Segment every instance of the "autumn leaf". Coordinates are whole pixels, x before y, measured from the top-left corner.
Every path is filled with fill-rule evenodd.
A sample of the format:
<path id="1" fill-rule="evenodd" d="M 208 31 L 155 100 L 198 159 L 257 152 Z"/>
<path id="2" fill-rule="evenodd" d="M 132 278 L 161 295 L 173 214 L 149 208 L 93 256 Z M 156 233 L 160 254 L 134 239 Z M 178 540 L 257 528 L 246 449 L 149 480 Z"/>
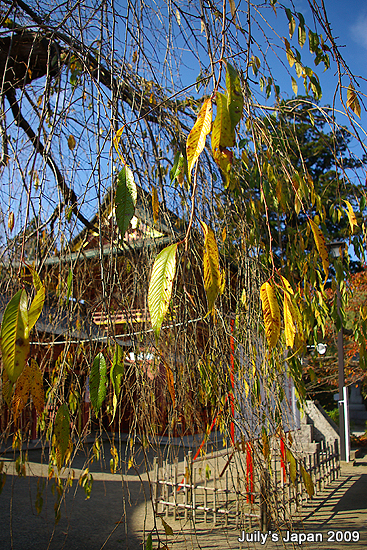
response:
<path id="1" fill-rule="evenodd" d="M 38 414 L 41 415 L 44 409 L 44 398 L 43 377 L 40 369 L 36 361 L 31 357 L 29 369 L 30 379 L 30 393 L 32 397 L 32 401 L 35 408 Z"/>
<path id="2" fill-rule="evenodd" d="M 152 204 L 153 216 L 153 220 L 154 224 L 157 222 L 159 213 L 159 202 L 157 190 L 155 186 L 152 186 Z"/>
<path id="3" fill-rule="evenodd" d="M 27 403 L 28 399 L 30 395 L 31 387 L 31 369 L 29 364 L 26 364 L 22 372 L 17 381 L 13 398 L 12 405 L 13 412 L 15 421 L 21 413 Z"/>
<path id="4" fill-rule="evenodd" d="M 297 475 L 297 465 L 296 460 L 292 452 L 288 449 L 287 448 L 286 453 L 287 460 L 289 464 L 289 471 L 291 480 L 293 484 L 295 483 Z"/>
<path id="5" fill-rule="evenodd" d="M 345 200 L 344 201 L 347 206 L 347 210 L 346 210 L 348 217 L 349 222 L 350 224 L 351 232 L 353 235 L 354 231 L 354 228 L 359 226 L 356 218 L 356 216 L 351 205 L 349 201 Z"/>
<path id="6" fill-rule="evenodd" d="M 90 397 L 92 406 L 96 413 L 98 413 L 106 396 L 107 388 L 107 367 L 105 359 L 102 353 L 98 353 L 93 362 L 90 374 Z"/>
<path id="7" fill-rule="evenodd" d="M 228 107 L 227 97 L 223 94 L 217 92 L 216 96 L 217 112 L 215 120 L 214 120 L 211 138 L 212 151 L 215 158 L 217 150 L 221 147 L 225 148 L 228 147 L 233 147 L 235 143 L 235 137 Z"/>
<path id="8" fill-rule="evenodd" d="M 303 481 L 307 492 L 310 498 L 312 498 L 314 494 L 314 485 L 311 478 L 310 474 L 307 471 L 303 466 L 301 463 L 300 468 L 300 470 Z"/>
<path id="9" fill-rule="evenodd" d="M 309 221 L 314 237 L 317 249 L 321 258 L 324 271 L 325 275 L 325 281 L 327 280 L 329 271 L 329 265 L 328 252 L 326 246 L 324 237 L 322 232 L 318 226 L 309 218 Z"/>
<path id="10" fill-rule="evenodd" d="M 13 231 L 14 225 L 14 212 L 11 211 L 9 214 L 8 221 L 8 227 L 10 231 Z"/>
<path id="11" fill-rule="evenodd" d="M 173 407 L 175 407 L 175 395 L 174 378 L 172 370 L 168 364 L 163 360 L 163 363 L 165 367 L 167 380 L 168 388 L 172 401 Z"/>
<path id="12" fill-rule="evenodd" d="M 275 347 L 280 335 L 280 329 L 281 321 L 280 312 L 274 289 L 269 282 L 265 282 L 260 289 L 260 296 L 262 305 L 265 327 L 265 332 L 269 347 L 271 348 Z"/>
<path id="13" fill-rule="evenodd" d="M 37 321 L 43 309 L 45 298 L 45 288 L 40 279 L 39 275 L 33 267 L 29 266 L 28 267 L 32 274 L 34 288 L 36 292 L 29 309 L 28 314 L 28 319 L 29 331 L 31 330 Z"/>
<path id="14" fill-rule="evenodd" d="M 219 256 L 218 249 L 213 230 L 207 226 L 204 222 L 200 222 L 203 230 L 205 239 L 204 244 L 204 256 L 203 260 L 204 264 L 204 285 L 207 297 L 208 307 L 208 314 L 213 313 L 215 301 L 222 288 L 223 281 L 219 266 Z"/>
<path id="15" fill-rule="evenodd" d="M 361 117 L 361 108 L 356 91 L 352 83 L 348 86 L 347 93 L 347 108 L 351 109 L 360 119 Z"/>
<path id="16" fill-rule="evenodd" d="M 154 263 L 148 291 L 148 304 L 152 327 L 155 334 L 156 340 L 158 340 L 162 323 L 169 307 L 176 270 L 176 254 L 178 243 L 174 243 L 161 251 L 158 255 Z"/>
<path id="17" fill-rule="evenodd" d="M 191 175 L 192 169 L 195 163 L 196 162 L 205 146 L 206 138 L 211 131 L 212 113 L 212 103 L 210 98 L 205 100 L 201 108 L 194 126 L 191 131 L 187 139 L 186 145 L 188 168 L 188 174 L 189 182 L 191 182 Z"/>
<path id="18" fill-rule="evenodd" d="M 60 405 L 55 418 L 54 430 L 55 448 L 56 446 L 57 465 L 59 471 L 61 468 L 65 458 L 67 457 L 68 452 L 71 443 L 70 438 L 70 417 L 68 408 L 65 402 L 64 404 Z"/>
<path id="19" fill-rule="evenodd" d="M 73 135 L 70 135 L 67 142 L 68 142 L 68 146 L 71 151 L 73 151 L 76 145 L 76 141 Z"/>

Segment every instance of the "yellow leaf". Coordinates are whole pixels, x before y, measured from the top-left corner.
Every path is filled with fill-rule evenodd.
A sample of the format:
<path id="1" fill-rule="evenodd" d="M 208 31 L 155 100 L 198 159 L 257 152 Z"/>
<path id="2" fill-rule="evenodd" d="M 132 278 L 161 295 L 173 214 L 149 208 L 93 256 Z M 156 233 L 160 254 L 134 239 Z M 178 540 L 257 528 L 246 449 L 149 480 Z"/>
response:
<path id="1" fill-rule="evenodd" d="M 159 214 L 159 203 L 157 190 L 153 185 L 152 190 L 152 200 L 153 218 L 154 224 L 157 222 Z"/>
<path id="2" fill-rule="evenodd" d="M 279 338 L 280 332 L 280 325 L 281 323 L 280 312 L 274 289 L 270 283 L 266 282 L 261 287 L 260 291 L 265 327 L 265 331 L 269 347 L 273 348 L 276 344 Z"/>
<path id="3" fill-rule="evenodd" d="M 14 227 L 14 212 L 11 211 L 9 214 L 8 221 L 8 228 L 12 231 Z"/>
<path id="4" fill-rule="evenodd" d="M 213 230 L 207 226 L 204 222 L 200 222 L 203 230 L 205 239 L 204 246 L 204 285 L 207 297 L 208 307 L 208 313 L 213 313 L 215 300 L 223 287 L 222 275 L 219 268 L 219 256 L 218 249 Z"/>
<path id="5" fill-rule="evenodd" d="M 222 231 L 222 239 L 223 243 L 225 242 L 227 234 L 226 229 L 226 227 L 224 227 Z"/>
<path id="6" fill-rule="evenodd" d="M 354 228 L 358 226 L 356 216 L 351 205 L 349 201 L 345 200 L 344 201 L 347 206 L 347 213 L 351 229 L 351 233 L 353 234 L 354 232 Z"/>
<path id="7" fill-rule="evenodd" d="M 292 305 L 289 297 L 285 292 L 284 297 L 284 321 L 285 331 L 286 343 L 287 347 L 293 348 L 296 332 L 296 328 L 292 313 Z"/>
<path id="8" fill-rule="evenodd" d="M 154 263 L 148 291 L 148 304 L 152 326 L 157 340 L 158 340 L 162 323 L 169 307 L 176 270 L 176 254 L 178 243 L 175 243 L 162 250 L 158 255 Z"/>
<path id="9" fill-rule="evenodd" d="M 211 129 L 212 115 L 212 103 L 210 98 L 205 100 L 201 108 L 194 126 L 191 131 L 187 139 L 186 145 L 188 168 L 188 174 L 189 182 L 191 182 L 191 175 L 192 169 L 195 163 L 196 162 L 205 146 L 206 138 Z"/>
<path id="10" fill-rule="evenodd" d="M 124 125 L 117 131 L 113 139 L 113 143 L 116 151 L 120 159 L 125 166 L 126 164 L 125 160 L 124 158 L 120 151 L 119 145 L 123 131 L 124 131 L 125 125 Z"/>
<path id="11" fill-rule="evenodd" d="M 359 101 L 354 87 L 352 83 L 348 86 L 347 95 L 347 108 L 351 109 L 360 119 L 361 117 L 361 109 Z"/>
<path id="12" fill-rule="evenodd" d="M 301 464 L 300 467 L 301 475 L 308 494 L 311 499 L 314 494 L 314 486 L 310 475 Z"/>
<path id="13" fill-rule="evenodd" d="M 309 221 L 314 237 L 315 242 L 322 261 L 323 269 L 325 273 L 325 281 L 327 280 L 329 271 L 328 270 L 329 266 L 329 262 L 327 249 L 325 244 L 325 240 L 321 230 L 310 218 Z"/>

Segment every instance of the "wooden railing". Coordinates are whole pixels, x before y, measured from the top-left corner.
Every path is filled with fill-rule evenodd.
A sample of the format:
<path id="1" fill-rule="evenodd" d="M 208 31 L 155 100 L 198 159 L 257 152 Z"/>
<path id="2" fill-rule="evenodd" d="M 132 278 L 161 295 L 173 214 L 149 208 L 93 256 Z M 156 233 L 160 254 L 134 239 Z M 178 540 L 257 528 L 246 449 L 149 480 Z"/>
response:
<path id="1" fill-rule="evenodd" d="M 311 477 L 316 494 L 339 476 L 339 454 L 337 440 L 333 447 L 322 442 L 314 454 L 297 458 L 296 478 L 294 484 L 290 479 L 288 468 L 281 459 L 280 454 L 273 453 L 269 468 L 255 460 L 250 480 L 244 453 L 237 450 L 233 452 L 217 453 L 200 458 L 193 462 L 191 450 L 180 464 L 177 459 L 172 463 L 159 464 L 158 459 L 154 458 L 153 498 L 156 513 L 171 516 L 175 519 L 191 519 L 194 523 L 205 522 L 231 524 L 241 529 L 258 527 L 265 531 L 272 524 L 288 524 L 294 513 L 310 498 L 303 483 L 300 468 L 301 463 Z"/>

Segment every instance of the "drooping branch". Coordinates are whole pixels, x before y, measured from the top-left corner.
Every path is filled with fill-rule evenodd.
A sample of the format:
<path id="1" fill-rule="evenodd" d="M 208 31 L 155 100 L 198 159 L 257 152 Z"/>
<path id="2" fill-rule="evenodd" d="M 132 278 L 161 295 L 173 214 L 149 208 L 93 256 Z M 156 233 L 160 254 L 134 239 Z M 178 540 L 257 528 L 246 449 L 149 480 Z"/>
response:
<path id="1" fill-rule="evenodd" d="M 16 94 L 14 89 L 8 89 L 6 96 L 16 123 L 26 134 L 32 143 L 34 148 L 45 160 L 47 164 L 54 174 L 58 187 L 61 192 L 65 202 L 65 204 L 69 204 L 72 212 L 78 220 L 82 222 L 87 228 L 93 231 L 97 230 L 81 213 L 78 208 L 76 195 L 74 191 L 68 187 L 65 180 L 51 154 L 46 152 L 44 146 L 22 114 L 16 99 Z"/>

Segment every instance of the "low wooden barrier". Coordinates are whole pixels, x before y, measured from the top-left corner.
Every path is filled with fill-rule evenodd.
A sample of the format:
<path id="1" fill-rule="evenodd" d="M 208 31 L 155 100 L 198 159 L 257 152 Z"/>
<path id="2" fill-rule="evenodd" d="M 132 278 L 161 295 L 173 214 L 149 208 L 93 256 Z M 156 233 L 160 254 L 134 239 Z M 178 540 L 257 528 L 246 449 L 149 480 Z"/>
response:
<path id="1" fill-rule="evenodd" d="M 191 450 L 180 464 L 176 458 L 174 462 L 159 464 L 158 458 L 154 458 L 153 491 L 153 499 L 156 513 L 176 519 L 191 520 L 195 523 L 210 522 L 215 525 L 219 523 L 243 529 L 256 527 L 266 531 L 272 523 L 279 525 L 288 523 L 292 516 L 310 498 L 303 483 L 300 468 L 300 463 L 311 477 L 316 494 L 339 476 L 340 467 L 338 445 L 336 440 L 334 446 L 322 443 L 314 454 L 303 456 L 297 456 L 295 482 L 290 481 L 289 466 L 281 455 L 273 451 L 266 467 L 262 456 L 262 464 L 256 456 L 251 471 L 249 476 L 249 466 L 244 452 L 231 449 L 200 457 L 193 463 Z"/>

